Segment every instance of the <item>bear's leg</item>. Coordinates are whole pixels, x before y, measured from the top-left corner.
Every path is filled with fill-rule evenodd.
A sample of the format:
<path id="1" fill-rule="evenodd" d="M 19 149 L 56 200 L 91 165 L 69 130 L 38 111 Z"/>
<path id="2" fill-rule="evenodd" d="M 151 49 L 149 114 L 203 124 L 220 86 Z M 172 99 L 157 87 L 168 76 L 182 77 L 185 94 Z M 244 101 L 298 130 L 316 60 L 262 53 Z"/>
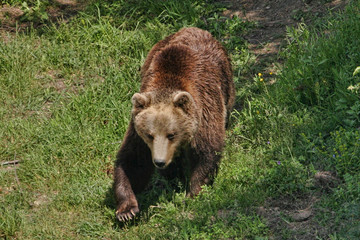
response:
<path id="1" fill-rule="evenodd" d="M 143 190 L 148 183 L 154 170 L 153 164 L 152 164 L 150 151 L 143 141 L 136 133 L 131 125 L 130 125 L 122 146 L 118 153 L 114 171 L 114 189 L 117 206 L 116 217 L 121 221 L 131 220 L 139 211 L 138 203 L 135 195 Z"/>
<path id="2" fill-rule="evenodd" d="M 114 187 L 116 200 L 117 204 L 116 217 L 117 217 L 119 221 L 125 221 L 130 219 L 138 213 L 139 211 L 138 203 L 134 193 L 132 189 L 130 181 L 127 177 L 123 168 L 121 167 L 116 167 L 115 171 L 114 172 L 115 176 Z"/>
<path id="3" fill-rule="evenodd" d="M 201 190 L 201 187 L 204 185 L 212 184 L 214 178 L 217 172 L 218 166 L 221 156 L 218 154 L 213 154 L 210 153 L 206 154 L 200 154 L 197 158 L 197 160 L 193 159 L 192 158 L 193 164 L 193 165 L 191 169 L 190 182 L 189 191 L 187 195 L 188 196 L 193 197 L 197 195 L 198 195 Z"/>

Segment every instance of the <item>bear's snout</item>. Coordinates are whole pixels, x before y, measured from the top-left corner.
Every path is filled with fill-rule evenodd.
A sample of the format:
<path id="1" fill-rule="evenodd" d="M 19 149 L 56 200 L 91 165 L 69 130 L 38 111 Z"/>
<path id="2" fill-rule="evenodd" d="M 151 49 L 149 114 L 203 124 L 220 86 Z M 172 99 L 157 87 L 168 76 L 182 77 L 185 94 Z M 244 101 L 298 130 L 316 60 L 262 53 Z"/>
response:
<path id="1" fill-rule="evenodd" d="M 154 141 L 149 144 L 148 145 L 151 150 L 152 154 L 152 161 L 156 168 L 160 169 L 164 169 L 171 163 L 173 155 L 175 149 L 175 145 L 167 139 L 165 135 L 159 134 L 161 135 L 158 135 L 154 136 Z"/>
<path id="2" fill-rule="evenodd" d="M 153 161 L 155 166 L 160 169 L 164 169 L 166 164 L 165 160 L 159 159 L 154 159 L 154 161 Z"/>

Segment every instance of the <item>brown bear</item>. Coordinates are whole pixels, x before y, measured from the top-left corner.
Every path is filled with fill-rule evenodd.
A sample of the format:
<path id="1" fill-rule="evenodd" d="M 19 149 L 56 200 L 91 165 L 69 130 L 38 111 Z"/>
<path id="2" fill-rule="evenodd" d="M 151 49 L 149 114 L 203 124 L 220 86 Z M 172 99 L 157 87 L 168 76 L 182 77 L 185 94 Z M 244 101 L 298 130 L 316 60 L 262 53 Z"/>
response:
<path id="1" fill-rule="evenodd" d="M 129 220 L 139 212 L 138 202 L 135 195 L 143 190 L 148 183 L 154 171 L 154 166 L 159 169 L 162 174 L 167 175 L 173 168 L 183 170 L 183 176 L 188 176 L 188 196 L 196 196 L 201 190 L 201 185 L 209 184 L 216 173 L 224 144 L 226 123 L 235 101 L 235 92 L 231 64 L 224 47 L 206 31 L 192 27 L 183 29 L 159 42 L 151 49 L 141 70 L 142 83 L 139 93 L 135 93 L 132 98 L 132 117 L 121 147 L 117 155 L 114 173 L 114 191 L 117 204 L 116 217 L 121 221 Z"/>

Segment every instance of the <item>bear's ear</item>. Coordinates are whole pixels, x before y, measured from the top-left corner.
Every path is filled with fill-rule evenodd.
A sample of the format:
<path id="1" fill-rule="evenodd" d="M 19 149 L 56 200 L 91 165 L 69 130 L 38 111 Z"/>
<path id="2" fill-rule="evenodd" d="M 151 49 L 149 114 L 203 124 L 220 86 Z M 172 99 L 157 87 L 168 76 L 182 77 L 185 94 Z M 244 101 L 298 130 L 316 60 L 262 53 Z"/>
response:
<path id="1" fill-rule="evenodd" d="M 179 107 L 182 108 L 187 114 L 192 109 L 194 104 L 195 104 L 193 97 L 187 92 L 181 91 L 182 92 L 178 92 L 173 98 L 173 103 L 175 107 Z"/>
<path id="2" fill-rule="evenodd" d="M 131 101 L 132 103 L 134 108 L 136 109 L 140 109 L 144 108 L 148 105 L 149 99 L 145 94 L 137 93 L 135 93 L 132 98 Z"/>

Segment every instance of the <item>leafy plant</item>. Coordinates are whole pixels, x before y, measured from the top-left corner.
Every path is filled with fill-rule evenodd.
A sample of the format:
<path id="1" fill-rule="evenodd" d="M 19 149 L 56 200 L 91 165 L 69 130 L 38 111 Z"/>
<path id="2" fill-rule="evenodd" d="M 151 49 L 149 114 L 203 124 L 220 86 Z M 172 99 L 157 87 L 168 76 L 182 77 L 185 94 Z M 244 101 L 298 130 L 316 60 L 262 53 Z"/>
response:
<path id="1" fill-rule="evenodd" d="M 346 98 L 341 98 L 335 102 L 335 111 L 342 117 L 338 120 L 341 122 L 346 126 L 351 127 L 356 127 L 360 125 L 360 98 L 354 97 L 356 98 L 350 99 L 352 98 L 344 99 Z"/>
<path id="2" fill-rule="evenodd" d="M 359 7 L 355 2 L 351 8 L 347 8 L 346 20 L 344 19 L 345 15 L 337 16 L 330 24 L 322 24 L 317 27 L 315 32 L 304 25 L 306 24 L 301 24 L 296 28 L 288 28 L 287 38 L 288 45 L 281 55 L 287 59 L 279 78 L 274 87 L 274 97 L 280 101 L 295 109 L 299 107 L 316 106 L 329 109 L 334 109 L 334 103 L 339 99 L 348 95 L 347 88 L 354 83 L 355 78 L 351 75 L 359 61 L 359 56 L 360 48 L 358 42 L 358 37 L 360 30 L 360 24 L 358 20 L 359 15 L 358 11 Z"/>
<path id="3" fill-rule="evenodd" d="M 357 67 L 357 69 L 356 67 L 353 73 L 353 77 L 354 76 L 360 73 L 360 66 Z"/>
<path id="4" fill-rule="evenodd" d="M 261 184 L 271 195 L 276 196 L 290 196 L 295 197 L 306 192 L 312 185 L 311 179 L 308 176 L 308 169 L 301 164 L 299 160 L 295 159 L 286 159 L 274 161 L 273 166 L 264 178 Z"/>
<path id="5" fill-rule="evenodd" d="M 44 1 L 36 0 L 35 2 L 34 0 L 33 6 L 29 6 L 29 4 L 25 1 L 22 2 L 22 9 L 24 13 L 24 14 L 21 18 L 22 21 L 38 22 L 42 22 L 47 21 L 49 17 L 48 16 L 46 9 L 46 8 L 49 4 L 49 2 L 48 1 Z"/>

